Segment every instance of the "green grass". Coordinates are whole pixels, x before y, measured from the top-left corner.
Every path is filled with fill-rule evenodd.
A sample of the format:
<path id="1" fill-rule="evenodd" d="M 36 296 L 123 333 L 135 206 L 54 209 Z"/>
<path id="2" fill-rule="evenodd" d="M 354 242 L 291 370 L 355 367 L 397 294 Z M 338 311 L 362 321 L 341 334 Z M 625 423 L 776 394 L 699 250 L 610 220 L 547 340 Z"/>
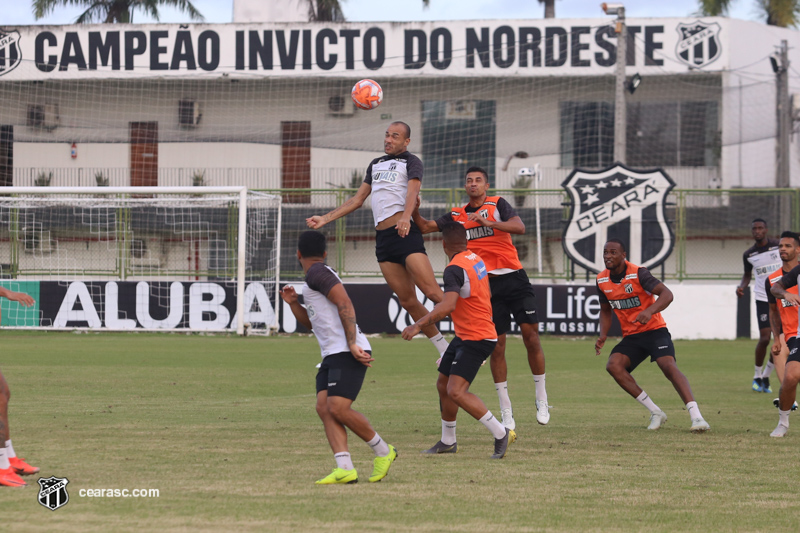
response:
<path id="1" fill-rule="evenodd" d="M 431 457 L 418 454 L 439 439 L 433 346 L 423 340 L 372 339 L 376 360 L 356 405 L 401 455 L 382 483 L 366 484 L 373 456 L 367 445 L 351 435 L 350 449 L 363 482 L 346 486 L 314 486 L 335 465 L 314 410 L 314 375 L 320 352 L 313 337 L 257 338 L 135 334 L 3 333 L 2 369 L 11 387 L 10 428 L 17 452 L 42 468 L 42 476 L 68 477 L 69 503 L 53 513 L 38 504 L 36 475 L 25 489 L 0 488 L 2 531 L 221 531 L 713 531 L 796 530 L 800 505 L 796 496 L 797 428 L 781 441 L 767 437 L 778 421 L 771 395 L 749 392 L 754 341 L 677 341 L 678 365 L 688 375 L 701 409 L 713 429 L 709 434 L 691 435 L 689 419 L 677 395 L 655 365 L 645 364 L 634 375 L 670 418 L 661 431 L 647 432 L 648 412 L 624 393 L 604 370 L 605 357 L 593 356 L 592 340 L 544 339 L 552 419 L 548 426 L 536 425 L 533 386 L 519 339 L 509 341 L 509 384 L 519 438 L 503 461 L 491 461 L 492 438 L 480 423 L 461 413 L 458 429 L 459 455 Z M 78 497 L 80 488 L 157 488 L 161 497 L 151 499 Z M 495 413 L 499 411 L 488 367 L 484 367 L 472 387 Z"/>

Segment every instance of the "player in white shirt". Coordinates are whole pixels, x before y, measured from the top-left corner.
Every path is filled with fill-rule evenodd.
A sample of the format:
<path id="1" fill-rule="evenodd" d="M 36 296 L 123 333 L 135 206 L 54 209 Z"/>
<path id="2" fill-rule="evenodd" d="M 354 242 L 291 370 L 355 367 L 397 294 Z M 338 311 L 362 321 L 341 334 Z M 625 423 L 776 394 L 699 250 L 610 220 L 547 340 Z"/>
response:
<path id="1" fill-rule="evenodd" d="M 749 285 L 752 274 L 755 273 L 754 293 L 759 334 L 759 338 L 755 350 L 755 370 L 752 385 L 752 390 L 758 392 L 772 393 L 769 378 L 774 367 L 772 355 L 765 366 L 764 363 L 771 334 L 771 328 L 769 320 L 769 305 L 765 285 L 768 276 L 776 270 L 782 267 L 782 262 L 779 255 L 779 242 L 775 239 L 769 239 L 766 220 L 758 217 L 752 221 L 751 232 L 755 243 L 743 253 L 744 274 L 736 291 L 737 296 L 742 297 L 744 293 L 744 288 Z"/>
<path id="2" fill-rule="evenodd" d="M 436 303 L 442 302 L 443 293 L 437 282 L 429 259 L 425 250 L 422 234 L 412 218 L 423 175 L 423 166 L 418 157 L 407 151 L 411 133 L 410 127 L 402 122 L 392 122 L 385 132 L 384 145 L 385 156 L 374 159 L 368 166 L 365 179 L 354 196 L 335 209 L 324 215 L 316 215 L 305 219 L 309 228 L 317 229 L 360 208 L 370 194 L 376 232 L 376 257 L 386 282 L 397 295 L 401 305 L 416 322 L 429 312 L 417 298 L 415 286 L 419 288 L 427 298 Z M 434 325 L 425 326 L 422 331 L 432 342 L 441 356 L 449 345 Z"/>
<path id="3" fill-rule="evenodd" d="M 358 476 L 350 455 L 347 443 L 347 427 L 375 451 L 374 468 L 368 481 L 377 482 L 384 478 L 397 455 L 396 449 L 380 437 L 363 414 L 350 408 L 361 389 L 367 368 L 373 360 L 370 344 L 358 327 L 352 303 L 341 281 L 334 271 L 323 262 L 327 256 L 325 235 L 316 231 L 305 231 L 299 238 L 297 255 L 305 274 L 305 283 L 302 290 L 305 306 L 301 305 L 294 287 L 286 286 L 281 292 L 282 298 L 290 307 L 298 322 L 313 331 L 319 343 L 323 360 L 316 378 L 316 410 L 323 423 L 337 466 L 332 473 L 316 482 L 318 484 L 346 484 L 358 482 Z"/>

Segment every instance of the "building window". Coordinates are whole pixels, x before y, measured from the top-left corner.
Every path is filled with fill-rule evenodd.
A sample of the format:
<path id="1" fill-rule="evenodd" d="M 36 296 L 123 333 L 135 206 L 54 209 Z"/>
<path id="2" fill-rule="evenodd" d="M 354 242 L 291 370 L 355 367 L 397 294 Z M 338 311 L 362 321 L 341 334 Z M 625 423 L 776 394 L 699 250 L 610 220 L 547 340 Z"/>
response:
<path id="1" fill-rule="evenodd" d="M 463 188 L 465 172 L 469 167 L 480 166 L 487 170 L 490 183 L 494 183 L 496 155 L 496 102 L 492 100 L 456 100 L 452 101 L 422 101 L 422 158 L 424 162 L 425 172 L 423 187 L 432 188 Z"/>
<path id="2" fill-rule="evenodd" d="M 609 102 L 561 102 L 561 167 L 600 168 L 610 166 L 613 162 L 614 124 L 614 104 Z"/>
<path id="3" fill-rule="evenodd" d="M 717 166 L 719 157 L 719 128 L 718 105 L 717 101 L 686 101 L 682 102 L 640 102 L 628 104 L 626 149 L 628 165 L 635 167 Z M 603 168 L 613 164 L 614 120 L 614 104 L 609 102 L 561 102 L 561 163 L 563 167 Z"/>

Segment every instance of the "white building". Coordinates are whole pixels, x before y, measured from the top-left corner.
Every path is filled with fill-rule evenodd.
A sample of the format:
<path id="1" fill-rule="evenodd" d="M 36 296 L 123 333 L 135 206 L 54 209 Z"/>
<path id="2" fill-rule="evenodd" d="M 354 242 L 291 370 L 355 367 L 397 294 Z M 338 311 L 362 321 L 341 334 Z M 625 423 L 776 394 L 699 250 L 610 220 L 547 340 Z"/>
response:
<path id="1" fill-rule="evenodd" d="M 94 185 L 98 172 L 113 185 L 143 184 L 190 185 L 194 175 L 216 185 L 239 184 L 263 188 L 345 185 L 381 152 L 382 133 L 389 122 L 402 119 L 414 129 L 411 148 L 426 163 L 426 187 L 456 186 L 467 165 L 485 165 L 499 187 L 508 187 L 517 167 L 539 163 L 544 170 L 544 188 L 558 188 L 572 167 L 605 167 L 613 160 L 613 115 L 616 38 L 610 18 L 565 20 L 508 20 L 408 23 L 319 23 L 36 26 L 1 29 L 0 55 L 0 184 L 30 185 L 38 175 L 52 175 L 51 185 Z M 628 76 L 639 73 L 643 83 L 628 99 L 628 165 L 636 167 L 664 167 L 681 188 L 774 186 L 775 180 L 776 113 L 775 78 L 768 57 L 787 39 L 791 63 L 800 65 L 800 33 L 740 20 L 689 17 L 682 19 L 629 19 Z M 347 98 L 354 81 L 367 77 L 384 86 L 385 102 L 375 111 L 355 110 Z M 792 186 L 799 186 L 797 141 L 791 141 Z M 529 154 L 526 160 L 514 158 L 506 171 L 507 158 L 521 151 Z M 791 70 L 792 92 L 800 92 L 796 77 Z"/>

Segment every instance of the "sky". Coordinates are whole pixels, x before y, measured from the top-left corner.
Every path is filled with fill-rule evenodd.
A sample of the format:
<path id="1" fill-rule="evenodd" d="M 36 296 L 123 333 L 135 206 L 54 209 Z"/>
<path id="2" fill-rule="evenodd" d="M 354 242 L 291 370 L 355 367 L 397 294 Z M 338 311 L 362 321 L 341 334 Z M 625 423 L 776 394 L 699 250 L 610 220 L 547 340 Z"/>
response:
<path id="1" fill-rule="evenodd" d="M 543 6 L 536 0 L 430 0 L 431 7 L 424 9 L 421 0 L 386 1 L 382 0 L 344 0 L 342 4 L 346 19 L 350 21 L 412 21 L 445 20 L 520 19 L 538 19 L 543 17 Z M 47 17 L 38 21 L 33 18 L 30 0 L 0 0 L 0 26 L 10 26 L 40 24 L 71 24 L 84 9 L 70 6 L 58 8 Z M 689 17 L 697 11 L 698 0 L 624 0 L 628 18 L 651 17 Z M 599 0 L 556 0 L 556 18 L 594 18 L 603 17 Z M 193 4 L 205 17 L 207 22 L 214 23 L 232 22 L 233 0 L 192 0 Z M 758 0 L 732 0 L 729 17 L 750 20 L 761 20 L 755 6 Z M 189 22 L 188 17 L 173 9 L 161 8 L 161 22 Z M 141 12 L 134 12 L 135 23 L 155 22 Z"/>

